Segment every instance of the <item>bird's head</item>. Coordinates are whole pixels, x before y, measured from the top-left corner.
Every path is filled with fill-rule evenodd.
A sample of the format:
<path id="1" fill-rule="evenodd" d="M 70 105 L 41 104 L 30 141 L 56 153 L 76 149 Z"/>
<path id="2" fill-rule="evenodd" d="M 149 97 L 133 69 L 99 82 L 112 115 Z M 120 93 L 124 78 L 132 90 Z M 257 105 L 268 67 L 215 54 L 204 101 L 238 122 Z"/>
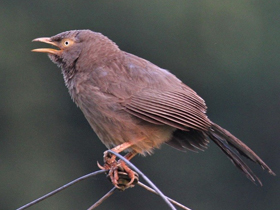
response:
<path id="1" fill-rule="evenodd" d="M 81 53 L 84 48 L 84 43 L 87 42 L 87 37 L 86 35 L 92 31 L 86 30 L 73 30 L 71 31 L 63 32 L 51 37 L 43 37 L 34 39 L 33 41 L 46 43 L 54 46 L 58 48 L 59 49 L 46 48 L 42 48 L 31 50 L 34 52 L 48 53 L 48 55 L 52 61 L 58 65 L 59 66 L 64 68 L 68 68 L 72 67 L 79 57 Z"/>
<path id="2" fill-rule="evenodd" d="M 76 67 L 77 62 L 82 63 L 82 68 L 92 69 L 92 65 L 94 65 L 111 57 L 114 53 L 120 51 L 116 44 L 106 37 L 99 33 L 94 32 L 90 30 L 73 30 L 69 31 L 63 32 L 51 37 L 47 37 L 37 38 L 32 41 L 47 43 L 54 46 L 59 49 L 46 48 L 42 48 L 31 50 L 34 52 L 48 53 L 48 55 L 52 61 L 62 68 L 63 72 L 73 72 L 73 68 L 77 68 Z"/>

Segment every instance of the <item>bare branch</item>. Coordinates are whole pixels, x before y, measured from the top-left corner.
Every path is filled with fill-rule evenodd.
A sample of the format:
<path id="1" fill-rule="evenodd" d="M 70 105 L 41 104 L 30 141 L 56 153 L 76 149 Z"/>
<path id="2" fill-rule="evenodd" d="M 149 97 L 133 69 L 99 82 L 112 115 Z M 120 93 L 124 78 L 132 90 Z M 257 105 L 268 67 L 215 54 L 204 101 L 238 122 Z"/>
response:
<path id="1" fill-rule="evenodd" d="M 143 179 L 153 188 L 151 188 L 140 182 L 138 182 L 138 185 L 149 191 L 154 193 L 160 196 L 167 204 L 172 210 L 176 210 L 176 209 L 172 204 L 172 203 L 185 210 L 191 210 L 174 200 L 166 196 L 153 184 L 151 180 L 129 161 L 124 157 L 117 153 L 111 150 L 107 150 L 116 156 L 120 159 L 124 161 L 128 166 L 134 170 L 143 177 Z M 92 176 L 107 172 L 105 171 L 107 170 L 100 170 L 88 174 L 78 178 L 66 184 L 47 194 L 23 206 L 15 210 L 23 210 L 28 208 L 48 198 L 65 189 L 75 184 Z M 92 210 L 94 209 L 102 203 L 114 193 L 117 189 L 118 188 L 114 187 L 94 204 L 90 207 L 89 206 L 88 210 Z"/>
<path id="2" fill-rule="evenodd" d="M 64 185 L 49 193 L 23 206 L 17 209 L 18 210 L 22 210 L 27 208 L 44 200 L 65 189 L 77 183 L 78 182 L 88 178 L 92 176 L 94 176 L 105 172 L 105 170 L 99 170 L 83 176 L 76 179 Z"/>
<path id="3" fill-rule="evenodd" d="M 111 150 L 109 150 L 107 151 L 113 154 L 125 162 L 128 166 L 134 170 L 143 177 L 143 178 L 157 193 L 166 203 L 172 210 L 176 210 L 176 209 L 173 205 L 161 191 L 157 188 L 147 176 L 129 161 L 125 158 L 119 154 Z"/>
<path id="4" fill-rule="evenodd" d="M 114 187 L 112 189 L 101 198 L 94 204 L 90 207 L 86 210 L 92 210 L 99 206 L 99 205 L 113 194 L 117 189 L 118 188 Z"/>
<path id="5" fill-rule="evenodd" d="M 191 209 L 174 200 L 166 196 L 167 199 L 172 203 L 185 210 L 191 210 Z M 137 183 L 137 184 L 147 190 L 157 195 L 158 195 L 156 191 L 144 184 L 140 182 Z"/>

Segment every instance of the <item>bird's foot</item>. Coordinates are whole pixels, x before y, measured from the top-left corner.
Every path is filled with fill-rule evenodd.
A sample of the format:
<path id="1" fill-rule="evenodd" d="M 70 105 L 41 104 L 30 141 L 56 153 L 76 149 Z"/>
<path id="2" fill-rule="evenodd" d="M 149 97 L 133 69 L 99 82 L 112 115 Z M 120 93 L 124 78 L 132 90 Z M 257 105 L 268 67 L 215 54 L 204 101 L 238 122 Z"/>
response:
<path id="1" fill-rule="evenodd" d="M 126 165 L 124 161 L 120 160 L 116 161 L 116 156 L 106 151 L 105 153 L 104 151 L 104 166 L 101 166 L 98 162 L 98 167 L 102 169 L 107 171 L 107 174 L 110 179 L 110 180 L 115 187 L 122 191 L 123 191 L 128 188 L 134 187 L 138 182 L 139 181 L 139 177 L 137 173 L 132 170 Z"/>

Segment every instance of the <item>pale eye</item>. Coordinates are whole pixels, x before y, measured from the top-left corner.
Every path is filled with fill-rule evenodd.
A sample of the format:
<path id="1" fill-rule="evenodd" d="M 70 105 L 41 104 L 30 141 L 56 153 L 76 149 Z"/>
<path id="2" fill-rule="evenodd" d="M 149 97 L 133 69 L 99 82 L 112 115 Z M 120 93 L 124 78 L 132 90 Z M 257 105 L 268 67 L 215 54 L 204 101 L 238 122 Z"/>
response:
<path id="1" fill-rule="evenodd" d="M 70 44 L 69 41 L 65 41 L 64 44 L 66 46 L 68 46 Z"/>

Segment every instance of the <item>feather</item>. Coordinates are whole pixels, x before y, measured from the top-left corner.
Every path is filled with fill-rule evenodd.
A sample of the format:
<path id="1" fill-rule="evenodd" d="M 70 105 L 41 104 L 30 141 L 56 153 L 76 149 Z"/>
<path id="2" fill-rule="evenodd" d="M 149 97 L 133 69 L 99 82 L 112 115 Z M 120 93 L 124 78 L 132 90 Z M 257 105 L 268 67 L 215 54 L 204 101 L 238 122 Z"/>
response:
<path id="1" fill-rule="evenodd" d="M 207 117 L 204 113 L 205 109 L 201 103 L 200 106 L 197 106 L 198 102 L 194 96 L 180 93 L 181 94 L 173 94 L 168 91 L 164 92 L 150 91 L 151 92 L 142 91 L 134 95 L 128 100 L 127 99 L 124 105 L 128 112 L 136 112 L 138 117 L 144 116 L 179 129 L 186 130 L 190 128 L 202 130 L 208 130 L 211 124 L 210 120 Z M 192 94 L 194 92 L 189 92 Z M 169 96 L 172 95 L 172 97 Z"/>

